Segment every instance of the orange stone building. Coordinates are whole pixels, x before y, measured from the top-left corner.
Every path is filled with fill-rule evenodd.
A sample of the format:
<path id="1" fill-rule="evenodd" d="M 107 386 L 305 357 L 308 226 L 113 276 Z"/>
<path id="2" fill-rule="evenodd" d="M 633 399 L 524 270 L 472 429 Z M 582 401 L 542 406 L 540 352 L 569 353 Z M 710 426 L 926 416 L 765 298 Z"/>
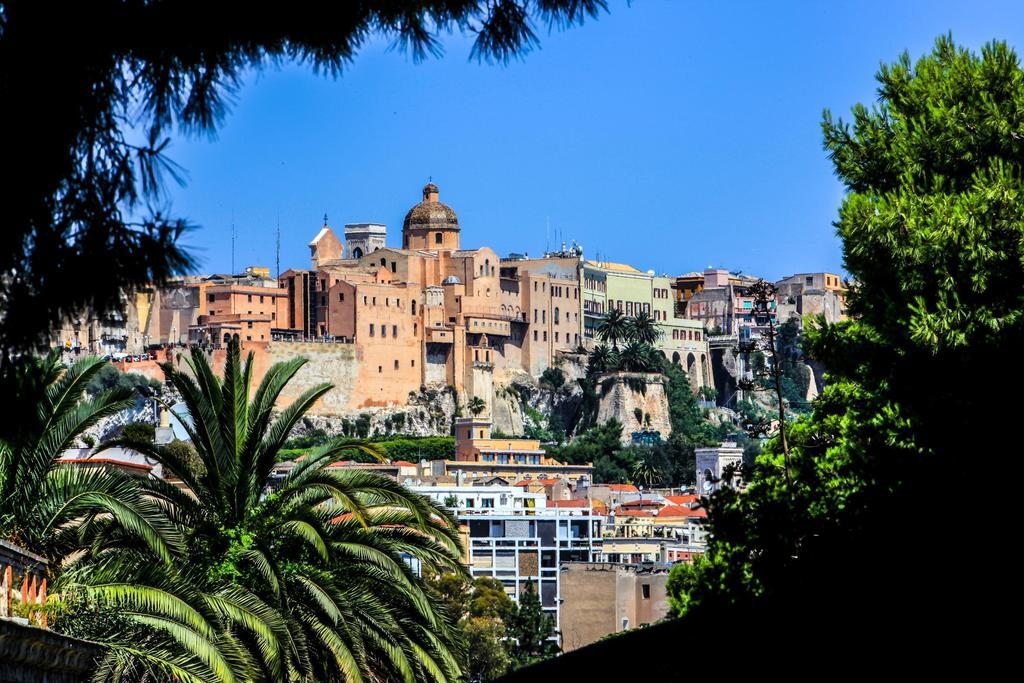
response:
<path id="1" fill-rule="evenodd" d="M 491 248 L 462 249 L 460 225 L 455 210 L 439 201 L 439 189 L 432 182 L 423 188 L 422 199 L 405 216 L 400 249 L 386 246 L 386 227 L 378 224 L 351 224 L 345 227 L 343 242 L 326 222 L 310 243 L 311 269 L 282 272 L 278 290 L 285 295 L 276 309 L 278 336 L 354 345 L 358 368 L 353 408 L 406 402 L 409 392 L 430 385 L 453 386 L 460 397 L 478 396 L 490 405 L 493 384 L 516 372 L 538 375 L 553 364 L 556 350 L 573 350 L 580 341 L 580 301 L 575 268 L 570 275 L 544 272 L 527 264 L 503 263 Z"/>

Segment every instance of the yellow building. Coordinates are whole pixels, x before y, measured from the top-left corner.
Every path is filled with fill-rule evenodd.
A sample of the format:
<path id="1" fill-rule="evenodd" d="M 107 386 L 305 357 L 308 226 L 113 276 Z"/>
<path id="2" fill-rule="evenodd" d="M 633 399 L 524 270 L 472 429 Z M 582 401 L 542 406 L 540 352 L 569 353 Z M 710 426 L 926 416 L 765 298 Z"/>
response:
<path id="1" fill-rule="evenodd" d="M 491 421 L 487 418 L 457 418 L 455 427 L 456 460 L 446 462 L 447 475 L 460 473 L 468 477 L 482 477 L 497 476 L 512 482 L 559 479 L 564 480 L 574 489 L 579 485 L 588 485 L 592 480 L 592 464 L 578 465 L 568 465 L 548 457 L 537 439 L 491 438 Z"/>

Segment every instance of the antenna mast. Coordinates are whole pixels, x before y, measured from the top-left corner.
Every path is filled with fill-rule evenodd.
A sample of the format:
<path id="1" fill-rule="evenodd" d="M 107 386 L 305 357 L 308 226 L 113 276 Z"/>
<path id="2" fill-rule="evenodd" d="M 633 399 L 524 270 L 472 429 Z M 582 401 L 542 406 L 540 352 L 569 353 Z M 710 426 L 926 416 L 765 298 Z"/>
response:
<path id="1" fill-rule="evenodd" d="M 231 221 L 231 274 L 233 277 L 236 273 L 235 266 L 235 256 L 236 234 L 233 209 L 232 208 Z"/>
<path id="2" fill-rule="evenodd" d="M 276 274 L 276 278 L 280 278 L 280 217 L 279 210 L 278 208 L 277 216 L 276 239 L 275 268 Z"/>

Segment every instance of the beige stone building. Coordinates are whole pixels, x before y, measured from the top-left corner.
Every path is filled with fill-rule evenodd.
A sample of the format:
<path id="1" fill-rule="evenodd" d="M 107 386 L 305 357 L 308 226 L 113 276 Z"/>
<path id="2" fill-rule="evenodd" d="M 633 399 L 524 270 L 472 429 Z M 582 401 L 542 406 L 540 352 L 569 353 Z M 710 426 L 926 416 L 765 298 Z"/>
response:
<path id="1" fill-rule="evenodd" d="M 608 635 L 658 621 L 668 615 L 670 607 L 666 590 L 669 566 L 662 564 L 647 564 L 635 565 L 623 564 L 570 562 L 562 565 L 560 619 L 563 652 L 568 652 L 592 643 Z"/>
<path id="2" fill-rule="evenodd" d="M 778 321 L 783 322 L 792 318 L 800 320 L 809 315 L 823 315 L 826 321 L 832 323 L 847 319 L 846 301 L 847 287 L 839 274 L 823 272 L 817 273 L 800 273 L 784 278 L 777 283 Z"/>

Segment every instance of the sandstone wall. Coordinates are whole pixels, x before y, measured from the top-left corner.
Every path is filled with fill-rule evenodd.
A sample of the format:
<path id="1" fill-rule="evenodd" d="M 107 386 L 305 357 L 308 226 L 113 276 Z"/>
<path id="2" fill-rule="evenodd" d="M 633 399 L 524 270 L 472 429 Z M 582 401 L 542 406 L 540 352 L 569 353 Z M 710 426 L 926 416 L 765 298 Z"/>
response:
<path id="1" fill-rule="evenodd" d="M 630 441 L 632 432 L 646 428 L 660 432 L 663 440 L 668 438 L 671 433 L 668 402 L 662 375 L 653 373 L 623 373 L 604 374 L 598 383 L 599 404 L 597 418 L 597 423 L 602 424 L 613 418 L 623 423 L 622 442 L 626 443 Z M 636 419 L 639 410 L 640 420 Z"/>

